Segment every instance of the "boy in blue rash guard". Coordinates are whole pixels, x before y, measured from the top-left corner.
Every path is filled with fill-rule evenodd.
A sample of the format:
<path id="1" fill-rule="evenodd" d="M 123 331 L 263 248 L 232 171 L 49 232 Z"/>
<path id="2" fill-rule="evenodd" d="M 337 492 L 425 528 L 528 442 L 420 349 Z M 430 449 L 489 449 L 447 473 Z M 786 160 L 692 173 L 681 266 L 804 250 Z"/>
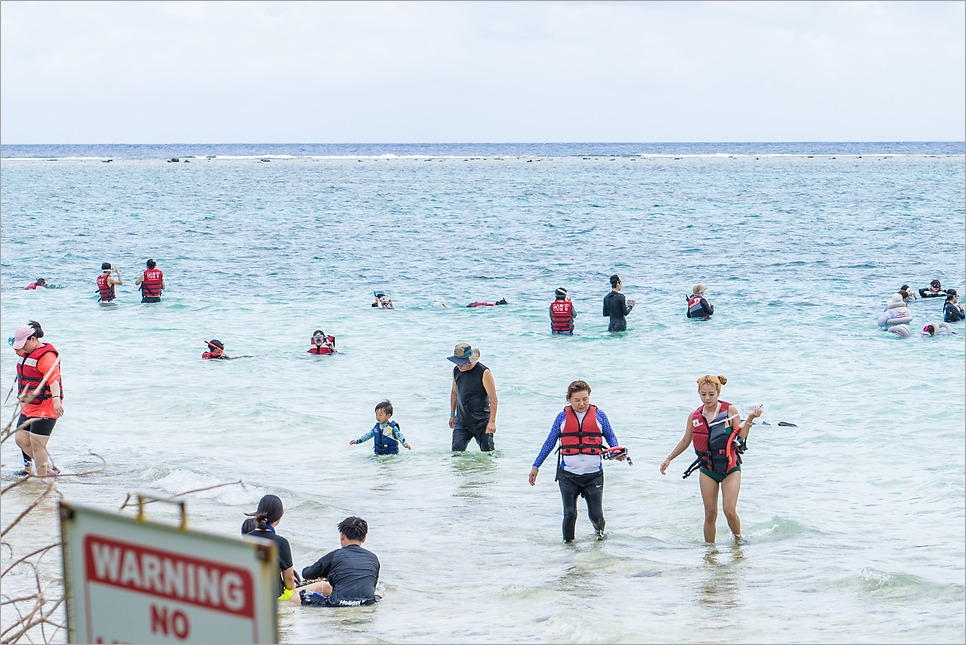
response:
<path id="1" fill-rule="evenodd" d="M 411 451 L 411 447 L 406 441 L 400 430 L 398 423 L 390 420 L 393 413 L 391 401 L 385 400 L 375 406 L 375 414 L 377 422 L 370 431 L 358 439 L 350 441 L 348 445 L 353 445 L 367 441 L 372 437 L 374 441 L 374 454 L 381 455 L 398 453 L 400 444 Z"/>
<path id="2" fill-rule="evenodd" d="M 577 497 L 582 496 L 587 500 L 588 513 L 599 540 L 603 540 L 605 524 L 602 507 L 603 489 L 602 440 L 606 440 L 609 447 L 617 447 L 619 444 L 606 415 L 590 403 L 591 388 L 585 381 L 577 380 L 568 386 L 567 401 L 571 404 L 557 415 L 548 437 L 534 463 L 529 476 L 530 486 L 535 485 L 538 470 L 559 440 L 561 457 L 557 469 L 557 478 L 562 498 L 564 514 L 562 528 L 564 541 L 568 543 L 574 541 L 577 513 Z M 617 456 L 618 460 L 623 461 L 625 456 Z"/>

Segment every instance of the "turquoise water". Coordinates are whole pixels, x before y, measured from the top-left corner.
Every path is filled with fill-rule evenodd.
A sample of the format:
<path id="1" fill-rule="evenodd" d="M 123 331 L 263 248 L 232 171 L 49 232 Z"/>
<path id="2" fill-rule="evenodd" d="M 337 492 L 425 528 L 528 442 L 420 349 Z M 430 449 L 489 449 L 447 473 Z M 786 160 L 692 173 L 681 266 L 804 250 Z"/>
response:
<path id="1" fill-rule="evenodd" d="M 370 521 L 369 547 L 380 557 L 387 601 L 374 608 L 328 612 L 281 608 L 282 642 L 733 641 L 961 642 L 965 639 L 964 327 L 951 338 L 894 338 L 874 325 L 888 297 L 903 283 L 924 287 L 933 277 L 962 292 L 964 284 L 964 156 L 842 154 L 830 143 L 822 155 L 460 156 L 213 158 L 172 165 L 156 158 L 2 161 L 2 334 L 36 318 L 64 356 L 65 409 L 49 446 L 60 469 L 77 472 L 96 463 L 89 449 L 108 460 L 105 473 L 58 484 L 66 499 L 117 509 L 131 489 L 167 495 L 240 479 L 246 484 L 188 496 L 193 528 L 236 535 L 243 516 L 266 491 L 280 495 L 288 510 L 278 530 L 290 540 L 299 570 L 339 544 L 334 524 L 353 513 Z M 721 397 L 738 405 L 765 402 L 766 413 L 752 431 L 738 508 L 748 545 L 734 546 L 721 513 L 716 548 L 704 545 L 698 481 L 679 477 L 691 460 L 685 452 L 662 478 L 657 467 L 682 436 L 688 413 L 700 404 L 694 380 L 706 372 L 729 377 Z M 560 501 L 549 460 L 532 489 L 526 477 L 572 380 L 586 379 L 635 465 L 607 463 L 604 505 L 610 539 L 598 543 L 581 507 L 575 546 L 560 543 Z M 479 348 L 497 383 L 497 455 L 450 455 L 448 355 L 461 340 Z M 413 452 L 375 460 L 369 446 L 347 445 L 374 424 L 373 406 L 388 397 Z M 599 309 L 611 272 L 622 275 L 626 297 L 637 300 L 626 334 L 609 335 Z M 574 338 L 549 337 L 547 308 L 558 285 L 570 289 L 579 314 Z M 132 282 L 149 256 L 157 260 L 169 286 L 161 305 L 141 306 Z M 101 261 L 118 264 L 125 282 L 116 305 L 102 308 L 92 296 Z M 685 295 L 696 281 L 705 284 L 718 313 L 705 324 L 684 318 Z M 212 365 L 199 359 L 212 336 L 249 359 Z M 318 327 L 338 337 L 339 355 L 307 356 L 309 335 Z M 21 546 L 56 533 L 54 508 L 45 507 Z M 0 358 L 3 395 L 12 386 L 14 355 L 8 347 Z M 5 481 L 19 465 L 19 453 L 9 441 L 1 451 Z M 915 319 L 939 320 L 941 301 L 914 303 Z M 387 290 L 398 310 L 371 310 L 372 289 Z M 61 288 L 35 293 L 20 288 L 40 276 Z M 510 306 L 466 309 L 459 305 L 503 297 Z M 4 525 L 30 490 L 3 506 Z"/>

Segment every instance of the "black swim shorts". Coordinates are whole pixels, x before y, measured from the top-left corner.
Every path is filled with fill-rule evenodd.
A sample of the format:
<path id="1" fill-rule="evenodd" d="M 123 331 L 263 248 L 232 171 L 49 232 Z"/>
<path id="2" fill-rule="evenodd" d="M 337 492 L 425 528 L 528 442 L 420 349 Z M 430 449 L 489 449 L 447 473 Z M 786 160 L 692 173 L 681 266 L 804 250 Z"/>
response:
<path id="1" fill-rule="evenodd" d="M 18 428 L 30 419 L 31 423 L 24 429 L 30 433 L 35 435 L 46 436 L 50 436 L 56 423 L 56 419 L 39 417 L 29 418 L 21 414 L 18 420 Z"/>

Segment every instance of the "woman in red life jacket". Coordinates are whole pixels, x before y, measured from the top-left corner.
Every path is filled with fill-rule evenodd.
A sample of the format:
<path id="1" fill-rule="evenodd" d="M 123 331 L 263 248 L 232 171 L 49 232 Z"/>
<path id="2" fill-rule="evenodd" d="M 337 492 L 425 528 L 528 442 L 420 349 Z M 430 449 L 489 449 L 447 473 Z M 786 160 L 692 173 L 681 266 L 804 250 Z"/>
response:
<path id="1" fill-rule="evenodd" d="M 308 351 L 308 353 L 317 354 L 330 354 L 334 353 L 335 341 L 335 336 L 326 336 L 322 330 L 316 330 L 313 334 L 311 340 L 312 346 Z"/>
<path id="2" fill-rule="evenodd" d="M 99 301 L 103 303 L 115 300 L 115 292 L 114 285 L 123 285 L 123 280 L 119 274 L 119 270 L 108 262 L 102 263 L 102 274 L 96 279 L 97 287 L 97 292 L 99 296 Z M 116 278 L 111 276 L 112 269 L 118 277 Z"/>
<path id="3" fill-rule="evenodd" d="M 44 278 L 38 278 L 35 282 L 30 284 L 23 289 L 28 290 L 35 290 L 39 287 L 46 288 L 47 286 Z"/>
<path id="4" fill-rule="evenodd" d="M 155 260 L 149 258 L 146 263 L 146 269 L 141 276 L 137 278 L 135 284 L 140 286 L 142 293 L 142 303 L 154 303 L 161 302 L 161 293 L 166 287 L 161 270 L 157 269 Z"/>
<path id="5" fill-rule="evenodd" d="M 559 440 L 560 446 L 556 477 L 561 493 L 564 514 L 562 528 L 564 541 L 568 543 L 574 541 L 577 515 L 577 499 L 582 496 L 586 499 L 589 517 L 595 529 L 599 540 L 604 539 L 605 521 L 602 508 L 603 488 L 603 439 L 611 448 L 619 445 L 616 437 L 605 414 L 590 403 L 591 388 L 585 381 L 577 380 L 568 385 L 567 398 L 569 405 L 557 415 L 550 432 L 530 471 L 529 482 L 531 486 L 535 485 L 538 470 Z M 621 455 L 616 458 L 622 462 L 625 457 Z"/>
<path id="6" fill-rule="evenodd" d="M 717 504 L 719 488 L 722 495 L 722 506 L 729 526 L 738 542 L 742 541 L 740 523 L 736 508 L 741 482 L 740 453 L 744 451 L 744 443 L 754 419 L 761 415 L 761 408 L 755 408 L 742 426 L 737 409 L 729 403 L 719 399 L 721 386 L 728 382 L 724 376 L 705 375 L 697 380 L 702 405 L 689 415 L 684 436 L 660 467 L 660 471 L 663 476 L 671 461 L 686 450 L 692 443 L 698 458 L 694 465 L 700 464 L 700 485 L 705 512 L 704 535 L 706 542 L 714 543 L 716 532 Z M 689 468 L 684 477 L 691 473 Z"/>
<path id="7" fill-rule="evenodd" d="M 34 320 L 27 325 L 18 326 L 10 343 L 22 360 L 17 367 L 18 398 L 23 406 L 17 425 L 16 442 L 23 452 L 25 467 L 20 476 L 30 474 L 30 460 L 34 461 L 37 476 L 60 473 L 50 462 L 46 447 L 57 419 L 64 415 L 63 394 L 58 351 L 51 345 L 40 341 L 44 334 L 41 325 Z"/>

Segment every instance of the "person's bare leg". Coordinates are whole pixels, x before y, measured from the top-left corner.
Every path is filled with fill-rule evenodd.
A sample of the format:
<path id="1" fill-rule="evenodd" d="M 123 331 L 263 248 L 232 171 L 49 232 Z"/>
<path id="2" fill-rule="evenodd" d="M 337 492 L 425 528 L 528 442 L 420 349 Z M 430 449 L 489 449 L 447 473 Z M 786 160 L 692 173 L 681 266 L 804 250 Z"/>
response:
<path id="1" fill-rule="evenodd" d="M 31 448 L 29 453 L 33 455 L 36 472 L 37 476 L 45 476 L 51 466 L 46 446 L 49 440 L 49 436 L 42 435 L 30 434 L 29 436 Z"/>
<path id="2" fill-rule="evenodd" d="M 722 504 L 723 510 L 729 526 L 735 537 L 736 541 L 742 540 L 740 521 L 736 509 L 740 489 L 741 477 L 741 472 L 737 471 L 727 476 L 721 484 Z"/>
<path id="3" fill-rule="evenodd" d="M 15 439 L 18 446 L 27 457 L 33 459 L 33 452 L 31 448 L 30 437 L 30 433 L 26 430 L 22 430 L 18 429 L 15 435 Z M 24 467 L 29 474 L 32 469 Z"/>
<path id="4" fill-rule="evenodd" d="M 703 473 L 700 473 L 700 486 L 705 513 L 704 528 L 704 537 L 707 543 L 714 543 L 716 534 L 717 505 L 719 485 L 715 480 Z"/>
<path id="5" fill-rule="evenodd" d="M 301 591 L 315 592 L 327 597 L 332 593 L 332 585 L 326 581 L 322 581 L 296 588 L 289 601 L 301 605 Z"/>

